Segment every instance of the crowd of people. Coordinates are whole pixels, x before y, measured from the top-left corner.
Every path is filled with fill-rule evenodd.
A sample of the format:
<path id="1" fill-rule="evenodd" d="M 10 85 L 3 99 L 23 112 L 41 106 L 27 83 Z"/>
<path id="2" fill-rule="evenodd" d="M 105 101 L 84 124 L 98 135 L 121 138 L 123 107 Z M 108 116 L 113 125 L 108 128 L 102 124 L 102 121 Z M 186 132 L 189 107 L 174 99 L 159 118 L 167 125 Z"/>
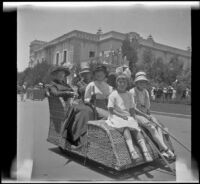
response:
<path id="1" fill-rule="evenodd" d="M 171 86 L 163 87 L 153 87 L 155 86 L 151 87 L 150 93 L 151 95 L 151 99 L 154 101 L 158 100 L 165 101 L 171 101 L 176 99 L 177 97 L 177 92 L 176 88 Z M 189 88 L 185 88 L 182 92 L 181 96 L 180 94 L 180 99 L 182 100 L 186 99 L 190 99 L 191 95 L 191 90 Z"/>
<path id="2" fill-rule="evenodd" d="M 159 147 L 160 150 L 163 155 L 168 158 L 174 158 L 175 156 L 165 143 L 163 139 L 163 131 L 156 125 L 158 122 L 154 116 L 153 117 L 150 111 L 150 98 L 146 87 L 149 82 L 146 76 L 146 73 L 141 71 L 136 74 L 134 81 L 131 77 L 130 70 L 126 67 L 117 68 L 116 72 L 109 74 L 105 65 L 99 64 L 91 71 L 89 67 L 87 66 L 82 67 L 79 73 L 79 80 L 74 80 L 71 84 L 70 75 L 70 69 L 62 67 L 63 66 L 55 67 L 50 74 L 53 76 L 52 81 L 48 86 L 47 91 L 47 96 L 58 97 L 62 97 L 66 103 L 69 103 L 69 98 L 75 99 L 79 99 L 79 103 L 71 103 L 70 109 L 67 113 L 66 119 L 63 127 L 67 127 L 67 138 L 71 143 L 73 149 L 78 149 L 84 145 L 87 131 L 87 121 L 92 120 L 100 119 L 104 116 L 99 109 L 105 109 L 108 113 L 107 119 L 105 122 L 109 125 L 119 130 L 124 137 L 131 155 L 134 161 L 140 158 L 135 149 L 132 138 L 136 140 L 142 151 L 144 158 L 147 162 L 151 162 L 152 158 L 147 149 L 146 143 L 140 127 L 146 127 Z M 130 84 L 134 82 L 134 87 Z M 66 131 L 64 128 L 62 131 Z"/>

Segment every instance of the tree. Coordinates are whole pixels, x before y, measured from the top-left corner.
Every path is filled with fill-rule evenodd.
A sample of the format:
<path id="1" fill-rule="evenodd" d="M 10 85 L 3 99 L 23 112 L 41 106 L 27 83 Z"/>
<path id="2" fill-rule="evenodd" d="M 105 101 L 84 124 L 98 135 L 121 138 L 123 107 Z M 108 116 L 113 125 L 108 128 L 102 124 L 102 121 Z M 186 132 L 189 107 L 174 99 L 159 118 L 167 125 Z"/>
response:
<path id="1" fill-rule="evenodd" d="M 154 79 L 155 82 L 161 83 L 163 81 L 164 75 L 163 77 L 165 67 L 163 61 L 163 59 L 159 57 L 160 58 L 158 58 L 153 62 L 152 67 L 153 69 L 151 74 L 151 78 Z"/>
<path id="2" fill-rule="evenodd" d="M 174 58 L 173 56 L 168 64 L 169 78 L 169 79 L 171 83 L 177 79 L 177 77 L 181 75 L 183 71 L 183 63 L 180 59 L 179 60 L 177 56 L 174 56 Z"/>
<path id="3" fill-rule="evenodd" d="M 132 42 L 130 42 L 130 40 L 128 36 L 129 35 L 127 35 L 125 40 L 122 43 L 122 57 L 123 57 L 127 56 L 126 57 L 129 62 L 129 68 L 133 76 L 134 74 L 135 76 L 136 68 L 136 64 L 138 60 L 137 50 L 138 46 L 138 43 L 136 39 L 132 39 Z"/>
<path id="4" fill-rule="evenodd" d="M 52 66 L 45 61 L 41 62 L 43 63 L 39 63 L 32 68 L 28 67 L 22 72 L 19 72 L 17 75 L 18 78 L 17 78 L 19 85 L 22 85 L 26 81 L 28 86 L 33 86 L 39 83 L 40 82 L 46 83 L 50 81 L 49 71 L 51 67 Z"/>
<path id="5" fill-rule="evenodd" d="M 30 77 L 32 70 L 33 69 L 29 67 L 27 68 L 22 72 L 18 72 L 17 75 L 17 82 L 19 85 L 23 85 L 25 81 L 26 83 Z"/>
<path id="6" fill-rule="evenodd" d="M 144 69 L 147 74 L 151 79 L 152 77 L 152 65 L 154 61 L 155 56 L 154 55 L 152 51 L 150 50 L 152 49 L 145 49 L 143 53 L 143 61 Z"/>

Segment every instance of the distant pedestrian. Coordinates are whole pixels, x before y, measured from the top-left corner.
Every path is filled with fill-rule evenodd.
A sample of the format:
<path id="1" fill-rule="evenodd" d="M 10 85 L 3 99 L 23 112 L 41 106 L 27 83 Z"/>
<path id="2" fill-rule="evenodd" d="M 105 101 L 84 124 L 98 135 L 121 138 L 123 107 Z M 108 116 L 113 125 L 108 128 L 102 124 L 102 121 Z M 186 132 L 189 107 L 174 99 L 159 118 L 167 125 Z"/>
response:
<path id="1" fill-rule="evenodd" d="M 157 94 L 156 97 L 156 98 L 160 100 L 161 99 L 163 95 L 163 91 L 161 87 L 159 87 L 156 94 Z"/>
<path id="2" fill-rule="evenodd" d="M 171 86 L 169 86 L 167 92 L 167 100 L 171 100 L 172 99 L 173 89 Z"/>
<path id="3" fill-rule="evenodd" d="M 152 101 L 153 100 L 155 100 L 155 87 L 152 87 L 151 92 Z"/>
<path id="4" fill-rule="evenodd" d="M 189 88 L 186 88 L 186 98 L 190 97 L 189 96 Z"/>
<path id="5" fill-rule="evenodd" d="M 166 101 L 167 99 L 167 88 L 165 86 L 163 89 L 163 101 Z"/>
<path id="6" fill-rule="evenodd" d="M 25 98 L 26 90 L 26 83 L 24 83 L 21 88 L 21 101 L 25 102 Z"/>
<path id="7" fill-rule="evenodd" d="M 186 98 L 186 89 L 184 89 L 182 93 L 181 100 Z"/>
<path id="8" fill-rule="evenodd" d="M 175 100 L 176 96 L 176 89 L 173 88 L 172 91 L 173 91 L 172 96 L 172 100 Z"/>
<path id="9" fill-rule="evenodd" d="M 155 99 L 156 101 L 157 99 L 157 95 L 158 87 L 155 87 L 154 91 Z"/>

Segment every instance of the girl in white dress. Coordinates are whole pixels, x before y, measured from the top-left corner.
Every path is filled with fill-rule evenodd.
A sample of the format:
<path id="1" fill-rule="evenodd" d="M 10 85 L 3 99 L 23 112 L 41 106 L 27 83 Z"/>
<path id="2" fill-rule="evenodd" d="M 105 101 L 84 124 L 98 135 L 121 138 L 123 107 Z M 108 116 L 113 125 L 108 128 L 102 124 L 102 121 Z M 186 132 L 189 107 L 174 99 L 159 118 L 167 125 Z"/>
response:
<path id="1" fill-rule="evenodd" d="M 116 79 L 117 90 L 115 90 L 111 93 L 109 97 L 108 104 L 109 116 L 107 121 L 106 122 L 108 125 L 119 129 L 119 130 L 123 130 L 123 134 L 125 138 L 128 147 L 131 155 L 134 161 L 135 161 L 140 158 L 138 154 L 135 150 L 132 140 L 131 133 L 133 131 L 135 137 L 143 152 L 143 153 L 145 160 L 149 162 L 153 160 L 147 149 L 146 144 L 142 135 L 140 131 L 141 131 L 139 127 L 137 122 L 134 117 L 135 116 L 134 109 L 135 105 L 132 98 L 131 94 L 127 90 L 128 83 L 128 79 L 126 75 L 124 74 L 120 74 Z"/>

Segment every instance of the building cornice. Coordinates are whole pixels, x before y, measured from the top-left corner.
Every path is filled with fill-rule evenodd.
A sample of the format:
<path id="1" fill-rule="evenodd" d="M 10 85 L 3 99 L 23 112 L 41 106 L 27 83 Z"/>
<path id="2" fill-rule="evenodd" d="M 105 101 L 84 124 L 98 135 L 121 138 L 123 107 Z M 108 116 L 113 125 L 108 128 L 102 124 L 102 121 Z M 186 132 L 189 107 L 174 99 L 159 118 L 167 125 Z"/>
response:
<path id="1" fill-rule="evenodd" d="M 82 40 L 95 42 L 99 44 L 105 41 L 112 39 L 123 41 L 128 33 L 122 33 L 115 31 L 110 31 L 106 33 L 100 35 L 89 33 L 82 31 L 77 30 L 73 30 L 68 33 L 61 36 L 48 42 L 44 42 L 44 44 L 38 49 L 32 52 L 37 52 L 42 50 L 46 48 L 47 47 L 52 46 L 59 43 L 63 42 L 71 38 L 71 39 L 74 38 L 82 39 Z M 168 53 L 175 54 L 186 57 L 191 58 L 191 53 L 190 53 L 186 50 L 184 50 L 166 45 L 158 43 L 154 41 L 149 41 L 148 39 L 144 39 L 141 37 L 139 37 L 138 41 L 142 46 L 157 50 Z M 135 32 L 130 32 L 130 34 L 134 33 Z"/>
<path id="2" fill-rule="evenodd" d="M 191 53 L 186 50 L 182 50 L 177 48 L 162 44 L 154 42 L 153 43 L 149 42 L 148 41 L 144 39 L 140 39 L 139 41 L 140 45 L 153 49 L 160 51 L 165 52 L 172 54 L 175 54 L 186 57 L 191 58 Z"/>

